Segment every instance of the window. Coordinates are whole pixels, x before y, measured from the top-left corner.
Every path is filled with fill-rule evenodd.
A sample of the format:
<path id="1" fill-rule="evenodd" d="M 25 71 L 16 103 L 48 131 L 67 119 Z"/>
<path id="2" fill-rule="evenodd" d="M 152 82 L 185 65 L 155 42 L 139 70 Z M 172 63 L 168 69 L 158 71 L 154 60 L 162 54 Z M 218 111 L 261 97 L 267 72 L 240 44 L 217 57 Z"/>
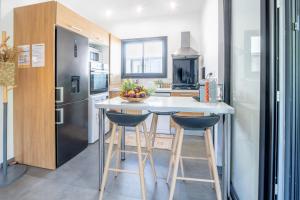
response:
<path id="1" fill-rule="evenodd" d="M 138 39 L 122 40 L 122 78 L 167 78 L 167 37 L 157 37 L 155 38 L 148 38 Z"/>

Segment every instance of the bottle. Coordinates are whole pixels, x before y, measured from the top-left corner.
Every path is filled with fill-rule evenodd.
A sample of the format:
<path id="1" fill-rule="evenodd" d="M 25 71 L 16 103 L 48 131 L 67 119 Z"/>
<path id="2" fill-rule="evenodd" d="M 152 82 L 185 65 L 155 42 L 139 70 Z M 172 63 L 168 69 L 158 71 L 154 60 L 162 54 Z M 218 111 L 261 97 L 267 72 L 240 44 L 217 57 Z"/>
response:
<path id="1" fill-rule="evenodd" d="M 205 91 L 204 102 L 209 102 L 209 80 L 206 80 L 205 83 Z"/>
<path id="2" fill-rule="evenodd" d="M 201 80 L 199 83 L 199 100 L 200 102 L 204 102 L 205 92 L 205 80 Z"/>
<path id="3" fill-rule="evenodd" d="M 210 78 L 209 83 L 209 90 L 210 102 L 215 103 L 217 102 L 217 82 L 215 78 Z"/>

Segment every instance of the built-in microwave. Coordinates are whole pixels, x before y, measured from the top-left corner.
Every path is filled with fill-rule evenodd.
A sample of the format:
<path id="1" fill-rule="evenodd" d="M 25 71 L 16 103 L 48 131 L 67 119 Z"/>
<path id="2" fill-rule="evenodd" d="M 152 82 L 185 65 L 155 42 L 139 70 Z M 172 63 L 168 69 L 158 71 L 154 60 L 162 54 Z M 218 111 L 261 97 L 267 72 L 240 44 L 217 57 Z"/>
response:
<path id="1" fill-rule="evenodd" d="M 90 47 L 89 49 L 90 59 L 91 62 L 103 63 L 103 55 L 101 51 L 95 48 Z"/>

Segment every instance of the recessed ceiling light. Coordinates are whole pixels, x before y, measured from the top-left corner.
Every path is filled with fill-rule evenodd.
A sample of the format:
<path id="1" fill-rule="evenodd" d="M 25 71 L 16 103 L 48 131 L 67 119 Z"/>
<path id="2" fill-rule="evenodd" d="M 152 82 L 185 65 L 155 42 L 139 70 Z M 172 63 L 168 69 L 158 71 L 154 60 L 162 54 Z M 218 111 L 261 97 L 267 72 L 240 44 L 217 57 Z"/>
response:
<path id="1" fill-rule="evenodd" d="M 107 9 L 105 13 L 106 17 L 110 17 L 112 15 L 112 11 L 108 9 L 108 11 Z"/>
<path id="2" fill-rule="evenodd" d="M 170 6 L 172 10 L 175 10 L 177 7 L 177 3 L 173 1 L 171 3 L 170 1 Z"/>
<path id="3" fill-rule="evenodd" d="M 141 6 L 137 6 L 137 7 L 136 9 L 137 13 L 141 13 L 143 11 L 143 7 Z"/>

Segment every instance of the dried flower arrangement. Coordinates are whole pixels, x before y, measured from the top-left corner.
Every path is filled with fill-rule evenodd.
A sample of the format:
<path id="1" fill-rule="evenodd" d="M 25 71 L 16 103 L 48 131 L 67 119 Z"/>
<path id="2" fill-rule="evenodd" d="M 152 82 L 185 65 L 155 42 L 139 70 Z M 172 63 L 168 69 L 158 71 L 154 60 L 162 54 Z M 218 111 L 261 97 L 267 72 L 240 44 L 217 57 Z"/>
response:
<path id="1" fill-rule="evenodd" d="M 14 86 L 15 84 L 15 74 L 16 68 L 15 70 L 16 65 L 15 64 L 17 59 L 18 53 L 17 49 L 12 47 L 8 47 L 7 44 L 9 37 L 6 37 L 5 33 L 4 36 L 2 34 L 2 42 L 0 45 L 0 85 L 5 86 Z"/>
<path id="2" fill-rule="evenodd" d="M 1 43 L 0 48 L 0 62 L 6 62 L 15 63 L 17 58 L 18 53 L 17 49 L 12 47 L 13 48 L 9 48 L 6 43 L 9 39 L 9 37 L 8 37 Z"/>

